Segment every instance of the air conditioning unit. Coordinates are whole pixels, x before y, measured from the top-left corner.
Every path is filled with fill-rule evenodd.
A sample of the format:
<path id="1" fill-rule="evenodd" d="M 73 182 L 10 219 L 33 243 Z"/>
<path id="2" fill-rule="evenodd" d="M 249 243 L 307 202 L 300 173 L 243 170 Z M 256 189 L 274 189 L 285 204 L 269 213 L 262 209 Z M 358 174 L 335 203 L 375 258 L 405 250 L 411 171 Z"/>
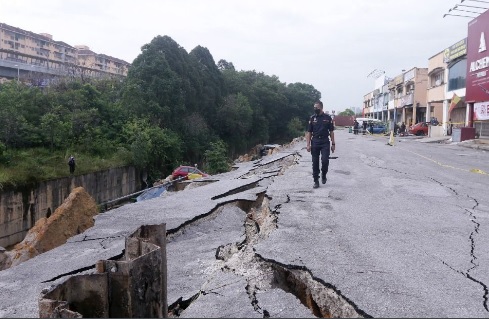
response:
<path id="1" fill-rule="evenodd" d="M 441 84 L 441 80 L 440 79 L 435 81 L 435 86 L 440 86 Z"/>

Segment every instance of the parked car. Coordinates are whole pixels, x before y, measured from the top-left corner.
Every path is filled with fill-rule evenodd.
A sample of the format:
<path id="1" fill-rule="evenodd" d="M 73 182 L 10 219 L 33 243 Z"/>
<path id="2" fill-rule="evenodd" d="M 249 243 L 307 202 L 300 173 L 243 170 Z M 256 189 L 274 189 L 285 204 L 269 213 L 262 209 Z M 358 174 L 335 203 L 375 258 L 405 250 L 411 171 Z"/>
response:
<path id="1" fill-rule="evenodd" d="M 373 122 L 375 126 L 375 124 L 382 124 L 381 120 L 370 118 L 361 118 L 359 117 L 355 119 L 359 124 L 359 126 L 360 132 L 363 128 L 363 123 L 366 122 L 368 123 L 367 128 L 368 130 L 370 122 Z"/>
<path id="2" fill-rule="evenodd" d="M 411 134 L 419 136 L 423 136 L 428 134 L 428 123 L 424 122 L 420 122 L 410 127 L 408 131 L 410 135 Z"/>
<path id="3" fill-rule="evenodd" d="M 201 171 L 195 167 L 189 166 L 180 166 L 174 170 L 172 174 L 173 179 L 175 179 L 181 177 L 185 177 L 185 179 L 189 179 L 189 173 L 190 175 L 190 179 L 193 179 L 199 177 L 205 177 L 210 176 L 206 173 Z"/>
<path id="4" fill-rule="evenodd" d="M 373 131 L 374 134 L 385 134 L 386 132 L 386 126 L 383 124 L 374 124 Z M 368 128 L 369 130 L 371 129 L 369 128 Z"/>

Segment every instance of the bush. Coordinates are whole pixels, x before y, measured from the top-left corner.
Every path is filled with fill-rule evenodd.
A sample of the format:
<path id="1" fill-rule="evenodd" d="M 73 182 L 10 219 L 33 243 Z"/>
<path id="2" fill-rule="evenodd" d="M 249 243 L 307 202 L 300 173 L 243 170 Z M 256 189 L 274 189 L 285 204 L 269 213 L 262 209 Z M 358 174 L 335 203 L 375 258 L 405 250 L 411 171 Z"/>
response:
<path id="1" fill-rule="evenodd" d="M 204 168 L 205 171 L 211 174 L 216 174 L 224 172 L 228 172 L 230 170 L 230 166 L 228 162 L 227 153 L 227 146 L 221 139 L 216 142 L 210 142 L 210 149 L 205 151 L 204 155 L 205 159 Z"/>

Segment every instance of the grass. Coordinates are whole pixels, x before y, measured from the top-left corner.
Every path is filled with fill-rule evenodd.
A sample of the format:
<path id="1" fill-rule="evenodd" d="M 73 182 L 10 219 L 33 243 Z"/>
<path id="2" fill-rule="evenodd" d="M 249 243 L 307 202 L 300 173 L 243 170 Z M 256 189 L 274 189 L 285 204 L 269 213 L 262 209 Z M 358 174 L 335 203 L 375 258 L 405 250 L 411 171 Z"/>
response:
<path id="1" fill-rule="evenodd" d="M 75 151 L 72 152 L 68 150 L 64 151 L 59 150 L 53 151 L 43 148 L 32 148 L 34 149 L 12 150 L 7 151 L 0 162 L 0 191 L 5 189 L 18 187 L 23 185 L 27 185 L 41 181 L 55 179 L 70 176 L 69 172 L 68 159 L 71 154 L 75 155 L 76 163 L 75 175 L 80 175 L 115 167 L 125 166 L 130 164 L 130 157 L 126 151 L 120 151 L 113 154 L 108 157 L 102 157 Z"/>

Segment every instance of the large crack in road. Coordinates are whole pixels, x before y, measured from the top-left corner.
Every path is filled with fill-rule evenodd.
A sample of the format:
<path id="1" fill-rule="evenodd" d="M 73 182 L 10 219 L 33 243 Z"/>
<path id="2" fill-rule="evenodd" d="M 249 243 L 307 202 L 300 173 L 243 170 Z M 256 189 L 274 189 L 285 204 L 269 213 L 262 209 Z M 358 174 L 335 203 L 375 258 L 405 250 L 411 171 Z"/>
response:
<path id="1" fill-rule="evenodd" d="M 209 214 L 193 221 L 175 231 L 169 231 L 167 238 L 169 247 L 180 240 L 180 236 L 189 238 L 197 234 L 202 235 L 200 240 L 206 240 L 205 234 L 201 234 L 203 228 L 211 225 L 222 215 L 238 209 L 241 213 L 243 219 L 244 237 L 242 241 L 223 243 L 216 248 L 214 261 L 201 271 L 207 278 L 198 291 L 186 291 L 187 298 L 182 296 L 173 301 L 169 300 L 169 315 L 173 317 L 185 316 L 188 309 L 202 297 L 211 294 L 224 294 L 219 290 L 229 283 L 218 286 L 212 284 L 214 278 L 227 274 L 244 278 L 246 284 L 241 287 L 245 292 L 253 309 L 259 316 L 266 317 L 281 316 L 280 312 L 269 308 L 261 301 L 265 299 L 264 292 L 278 289 L 297 298 L 304 309 L 298 311 L 302 316 L 331 317 L 370 317 L 350 300 L 341 294 L 334 286 L 314 276 L 312 272 L 303 266 L 293 265 L 284 265 L 256 254 L 254 246 L 268 237 L 277 228 L 281 205 L 275 205 L 274 209 L 270 209 L 270 201 L 265 192 L 259 194 L 256 202 L 242 201 L 229 202 L 219 207 Z M 292 165 L 297 162 L 297 154 L 276 162 L 267 164 L 266 167 L 257 167 L 252 174 L 268 174 L 272 172 L 279 174 Z M 290 201 L 290 196 L 286 195 L 287 201 Z M 213 232 L 207 228 L 205 232 Z M 251 176 L 247 174 L 244 178 Z"/>

